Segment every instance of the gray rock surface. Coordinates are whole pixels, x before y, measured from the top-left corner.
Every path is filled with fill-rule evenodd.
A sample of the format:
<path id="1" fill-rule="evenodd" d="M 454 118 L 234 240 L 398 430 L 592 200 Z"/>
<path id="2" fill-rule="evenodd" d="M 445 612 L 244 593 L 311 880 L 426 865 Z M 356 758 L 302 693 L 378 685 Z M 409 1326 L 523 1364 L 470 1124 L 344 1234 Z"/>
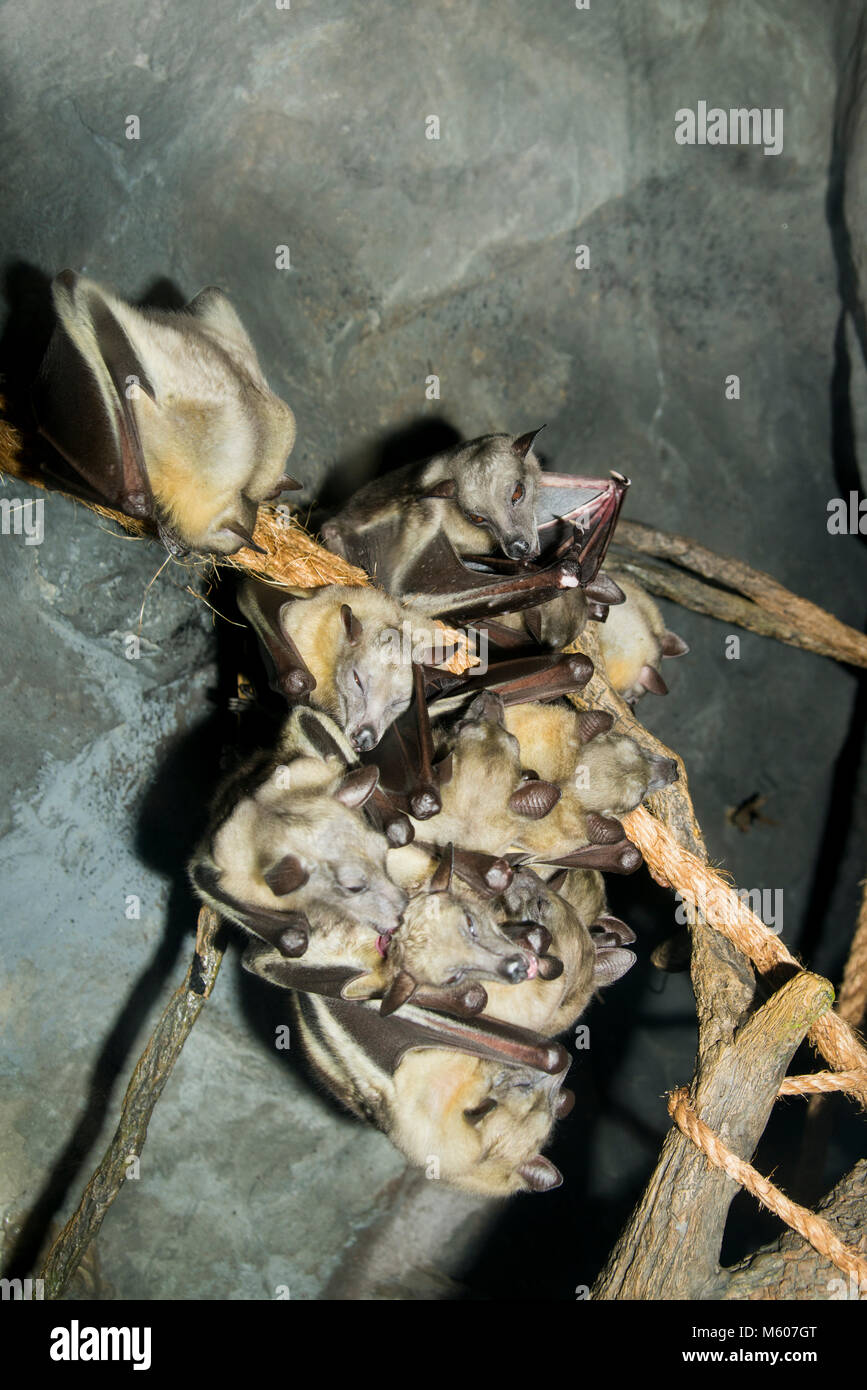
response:
<path id="1" fill-rule="evenodd" d="M 634 479 L 626 513 L 745 559 L 861 628 L 867 567 L 862 539 L 827 535 L 826 502 L 858 483 L 858 457 L 845 432 L 850 408 L 858 443 L 866 416 L 856 285 L 844 290 L 851 390 L 841 376 L 838 201 L 828 203 L 839 83 L 861 6 L 818 6 L 805 0 L 663 0 L 605 5 L 328 0 L 280 9 L 268 0 L 57 5 L 1 4 L 6 326 L 2 372 L 19 389 L 44 341 L 46 278 L 68 264 L 134 298 L 187 298 L 211 282 L 230 292 L 255 340 L 272 386 L 293 405 L 300 432 L 292 467 L 306 483 L 303 501 L 345 495 L 377 462 L 443 436 L 547 426 L 542 451 L 551 467 L 592 473 L 616 467 Z M 186 963 L 194 912 L 182 888 L 185 836 L 201 802 L 202 764 L 216 759 L 213 689 L 219 678 L 214 620 L 177 564 L 164 569 L 157 545 L 118 538 L 85 509 L 49 497 L 42 546 L 0 535 L 3 723 L 0 1209 L 20 1216 L 51 1186 L 67 1214 L 108 1136 L 133 1059 Z M 233 955 L 156 1111 L 138 1182 L 128 1182 L 98 1242 L 104 1276 L 118 1298 L 303 1298 L 520 1296 L 563 1299 L 592 1276 L 651 1166 L 667 1121 L 661 1092 L 690 1077 L 695 1034 L 689 980 L 652 971 L 648 953 L 672 929 L 673 903 L 641 877 L 615 886 L 615 905 L 641 932 L 643 962 L 590 1014 L 592 1047 L 577 1058 L 578 1103 L 556 1149 L 569 1181 L 559 1194 L 488 1208 L 409 1177 L 385 1140 L 335 1112 L 272 1042 L 282 1002 L 243 978 Z M 671 697 L 641 707 L 649 726 L 685 756 L 711 853 L 744 886 L 784 890 L 784 939 L 820 969 L 839 974 L 864 872 L 863 685 L 832 663 L 742 633 L 740 660 L 726 660 L 720 624 L 667 608 L 693 653 L 671 670 Z M 676 144 L 674 111 L 697 103 L 784 108 L 784 151 Z M 740 834 L 725 812 L 758 791 L 773 823 Z M 832 1144 L 829 1180 L 861 1152 L 844 1118 Z M 846 207 L 863 206 L 859 120 Z M 142 623 L 140 658 L 127 660 L 123 640 Z M 728 374 L 740 376 L 740 400 L 724 398 Z M 743 1238 L 758 1244 L 762 1228 L 751 1212 Z M 832 167 L 847 169 L 846 125 Z M 574 267 L 578 244 L 590 247 L 589 269 Z M 140 899 L 140 919 L 125 917 L 128 894 Z M 277 247 L 288 246 L 291 269 L 276 269 Z M 140 139 L 124 136 L 129 115 L 140 118 Z M 424 137 L 429 116 L 439 117 L 440 139 Z"/>

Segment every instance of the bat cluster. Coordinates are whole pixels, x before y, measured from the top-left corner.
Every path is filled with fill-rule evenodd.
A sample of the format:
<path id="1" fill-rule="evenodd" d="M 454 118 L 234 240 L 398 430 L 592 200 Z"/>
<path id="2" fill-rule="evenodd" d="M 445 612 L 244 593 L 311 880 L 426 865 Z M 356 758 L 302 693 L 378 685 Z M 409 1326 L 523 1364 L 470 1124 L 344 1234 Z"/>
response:
<path id="1" fill-rule="evenodd" d="M 245 968 L 291 992 L 298 1033 L 318 1077 L 352 1112 L 381 1128 L 408 1159 L 463 1189 L 486 1195 L 549 1190 L 562 1180 L 542 1151 L 574 1098 L 562 1087 L 570 1059 L 561 1043 L 598 989 L 618 979 L 635 962 L 633 931 L 608 911 L 602 872 L 631 873 L 642 861 L 618 818 L 676 777 L 676 765 L 614 731 L 610 714 L 577 709 L 563 697 L 587 684 L 593 669 L 587 657 L 562 653 L 591 619 L 602 623 L 602 651 L 614 685 L 632 703 L 648 690 L 665 694 L 660 660 L 686 651 L 649 598 L 627 578 L 600 571 L 629 482 L 544 472 L 533 450 L 534 433 L 488 435 L 387 475 L 362 488 L 321 531 L 327 546 L 368 571 L 377 587 L 290 590 L 249 579 L 239 589 L 239 607 L 259 639 L 272 686 L 290 705 L 275 746 L 250 758 L 223 785 L 189 872 L 198 896 L 246 933 Z M 228 553 L 251 543 L 258 505 L 294 484 L 282 472 L 296 433 L 292 411 L 269 391 L 242 323 L 219 290 L 205 290 L 180 314 L 136 310 L 95 284 L 66 271 L 53 284 L 58 323 L 34 395 L 40 428 L 109 505 L 155 524 L 168 550 Z M 474 624 L 495 654 L 484 671 L 448 672 L 438 621 Z"/>

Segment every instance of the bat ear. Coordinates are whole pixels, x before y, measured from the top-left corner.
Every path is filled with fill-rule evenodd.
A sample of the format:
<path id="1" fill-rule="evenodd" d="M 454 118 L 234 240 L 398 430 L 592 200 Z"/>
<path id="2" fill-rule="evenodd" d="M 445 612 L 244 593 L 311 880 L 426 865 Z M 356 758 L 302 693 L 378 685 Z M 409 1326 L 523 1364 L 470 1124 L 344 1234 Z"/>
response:
<path id="1" fill-rule="evenodd" d="M 251 340 L 227 296 L 219 288 L 211 286 L 204 289 L 192 299 L 186 307 L 186 312 L 200 321 L 204 330 L 221 340 L 220 345 L 228 349 L 257 381 L 264 382 L 264 378 Z"/>
<path id="2" fill-rule="evenodd" d="M 295 891 L 306 883 L 309 878 L 309 874 L 296 856 L 290 854 L 283 857 L 263 874 L 263 878 L 276 897 L 282 897 Z"/>
<path id="3" fill-rule="evenodd" d="M 557 871 L 547 882 L 546 887 L 552 892 L 559 893 L 564 885 L 567 876 L 569 871 L 565 868 Z"/>
<path id="4" fill-rule="evenodd" d="M 535 430 L 524 434 L 515 438 L 512 443 L 511 448 L 513 453 L 521 460 L 525 459 L 532 446 L 535 439 L 539 432 L 547 426 L 543 425 Z"/>
<path id="5" fill-rule="evenodd" d="M 531 1160 L 521 1165 L 517 1171 L 526 1183 L 526 1190 L 534 1192 L 543 1192 L 552 1190 L 560 1186 L 563 1181 L 562 1175 L 553 1163 L 541 1155 L 538 1155 Z"/>
<path id="6" fill-rule="evenodd" d="M 421 498 L 454 498 L 456 491 L 456 484 L 454 479 L 445 479 L 433 485 L 429 490 L 421 494 Z"/>
<path id="7" fill-rule="evenodd" d="M 412 998 L 418 987 L 414 977 L 404 970 L 400 970 L 392 982 L 381 1002 L 380 1009 L 380 1014 L 387 1017 Z"/>
<path id="8" fill-rule="evenodd" d="M 498 1101 L 492 1097 L 489 1097 L 476 1107 L 464 1109 L 463 1114 L 464 1119 L 471 1125 L 476 1126 L 489 1114 L 498 1107 Z"/>
<path id="9" fill-rule="evenodd" d="M 441 860 L 427 887 L 427 892 L 432 894 L 446 892 L 450 889 L 454 867 L 454 846 L 450 843 L 445 849 Z"/>
<path id="10" fill-rule="evenodd" d="M 677 657 L 687 654 L 690 650 L 688 644 L 676 634 L 667 630 L 663 635 L 661 650 L 663 657 Z"/>
<path id="11" fill-rule="evenodd" d="M 379 778 L 379 770 L 376 766 L 370 765 L 354 769 L 345 776 L 334 794 L 334 799 L 350 809 L 357 809 L 363 806 L 376 789 Z"/>
<path id="12" fill-rule="evenodd" d="M 350 1000 L 366 1000 L 377 994 L 382 988 L 383 983 L 379 970 L 373 970 L 355 978 L 345 985 L 342 991 L 343 998 Z"/>
<path id="13" fill-rule="evenodd" d="M 608 575 L 600 572 L 591 583 L 584 586 L 584 591 L 587 598 L 595 603 L 606 606 L 610 606 L 622 604 L 626 601 L 626 595 L 617 583 Z"/>
<path id="14" fill-rule="evenodd" d="M 637 957 L 633 951 L 619 947 L 600 950 L 597 955 L 593 976 L 593 983 L 596 988 L 603 988 L 613 983 L 624 975 L 636 962 Z"/>
<path id="15" fill-rule="evenodd" d="M 637 940 L 635 932 L 623 921 L 608 914 L 604 914 L 597 918 L 589 929 L 598 950 L 606 945 L 625 946 L 631 945 Z"/>
<path id="16" fill-rule="evenodd" d="M 550 813 L 561 798 L 561 790 L 551 782 L 539 780 L 524 782 L 509 798 L 508 807 L 517 814 L 535 820 L 541 819 Z"/>
<path id="17" fill-rule="evenodd" d="M 652 666 L 645 664 L 642 668 L 638 679 L 640 684 L 647 690 L 660 696 L 668 694 L 668 688 L 660 673 Z"/>
<path id="18" fill-rule="evenodd" d="M 578 735 L 581 743 L 587 743 L 600 734 L 609 732 L 613 725 L 614 719 L 610 713 L 600 710 L 590 710 L 580 713 L 578 721 Z"/>
<path id="19" fill-rule="evenodd" d="M 345 603 L 341 605 L 340 616 L 345 635 L 350 645 L 356 645 L 361 639 L 363 632 L 363 626 L 360 620 L 353 613 L 349 605 Z"/>

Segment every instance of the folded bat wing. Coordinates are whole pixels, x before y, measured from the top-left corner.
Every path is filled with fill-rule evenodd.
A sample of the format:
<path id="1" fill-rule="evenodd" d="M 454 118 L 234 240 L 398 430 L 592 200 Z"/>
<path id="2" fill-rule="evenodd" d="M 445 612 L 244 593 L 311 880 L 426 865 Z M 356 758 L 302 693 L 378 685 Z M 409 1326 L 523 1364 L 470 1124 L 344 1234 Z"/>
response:
<path id="1" fill-rule="evenodd" d="M 524 1029 L 487 1018 L 464 1019 L 443 1015 L 408 1004 L 403 1005 L 398 1013 L 382 1016 L 376 1003 L 346 1001 L 338 997 L 321 994 L 316 998 L 300 995 L 299 1005 L 307 1023 L 317 1032 L 316 1016 L 326 1012 L 366 1055 L 386 1073 L 393 1075 L 408 1051 L 423 1048 L 444 1048 L 505 1064 L 531 1068 L 547 1075 L 557 1075 L 569 1065 L 568 1055 L 560 1044 Z"/>
<path id="2" fill-rule="evenodd" d="M 33 405 L 39 429 L 91 488 L 100 500 L 137 519 L 154 518 L 154 505 L 130 394 L 136 389 L 153 398 L 154 392 L 147 374 L 125 332 L 105 302 L 71 271 L 65 271 L 53 282 L 58 321 L 33 390 Z"/>

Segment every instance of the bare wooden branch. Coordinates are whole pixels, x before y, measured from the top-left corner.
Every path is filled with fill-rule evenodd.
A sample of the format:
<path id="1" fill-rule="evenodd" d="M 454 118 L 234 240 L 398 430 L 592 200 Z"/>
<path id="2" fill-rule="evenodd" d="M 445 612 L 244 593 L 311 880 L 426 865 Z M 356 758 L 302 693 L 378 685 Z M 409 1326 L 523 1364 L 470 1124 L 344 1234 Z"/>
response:
<path id="1" fill-rule="evenodd" d="M 60 1298 L 127 1177 L 129 1160 L 141 1155 L 152 1113 L 184 1044 L 216 980 L 225 949 L 218 942 L 219 917 L 209 908 L 203 906 L 199 914 L 195 952 L 185 980 L 169 1001 L 136 1066 L 125 1095 L 117 1130 L 103 1157 L 90 1180 L 78 1207 L 49 1250 L 41 1274 L 47 1299 Z"/>

